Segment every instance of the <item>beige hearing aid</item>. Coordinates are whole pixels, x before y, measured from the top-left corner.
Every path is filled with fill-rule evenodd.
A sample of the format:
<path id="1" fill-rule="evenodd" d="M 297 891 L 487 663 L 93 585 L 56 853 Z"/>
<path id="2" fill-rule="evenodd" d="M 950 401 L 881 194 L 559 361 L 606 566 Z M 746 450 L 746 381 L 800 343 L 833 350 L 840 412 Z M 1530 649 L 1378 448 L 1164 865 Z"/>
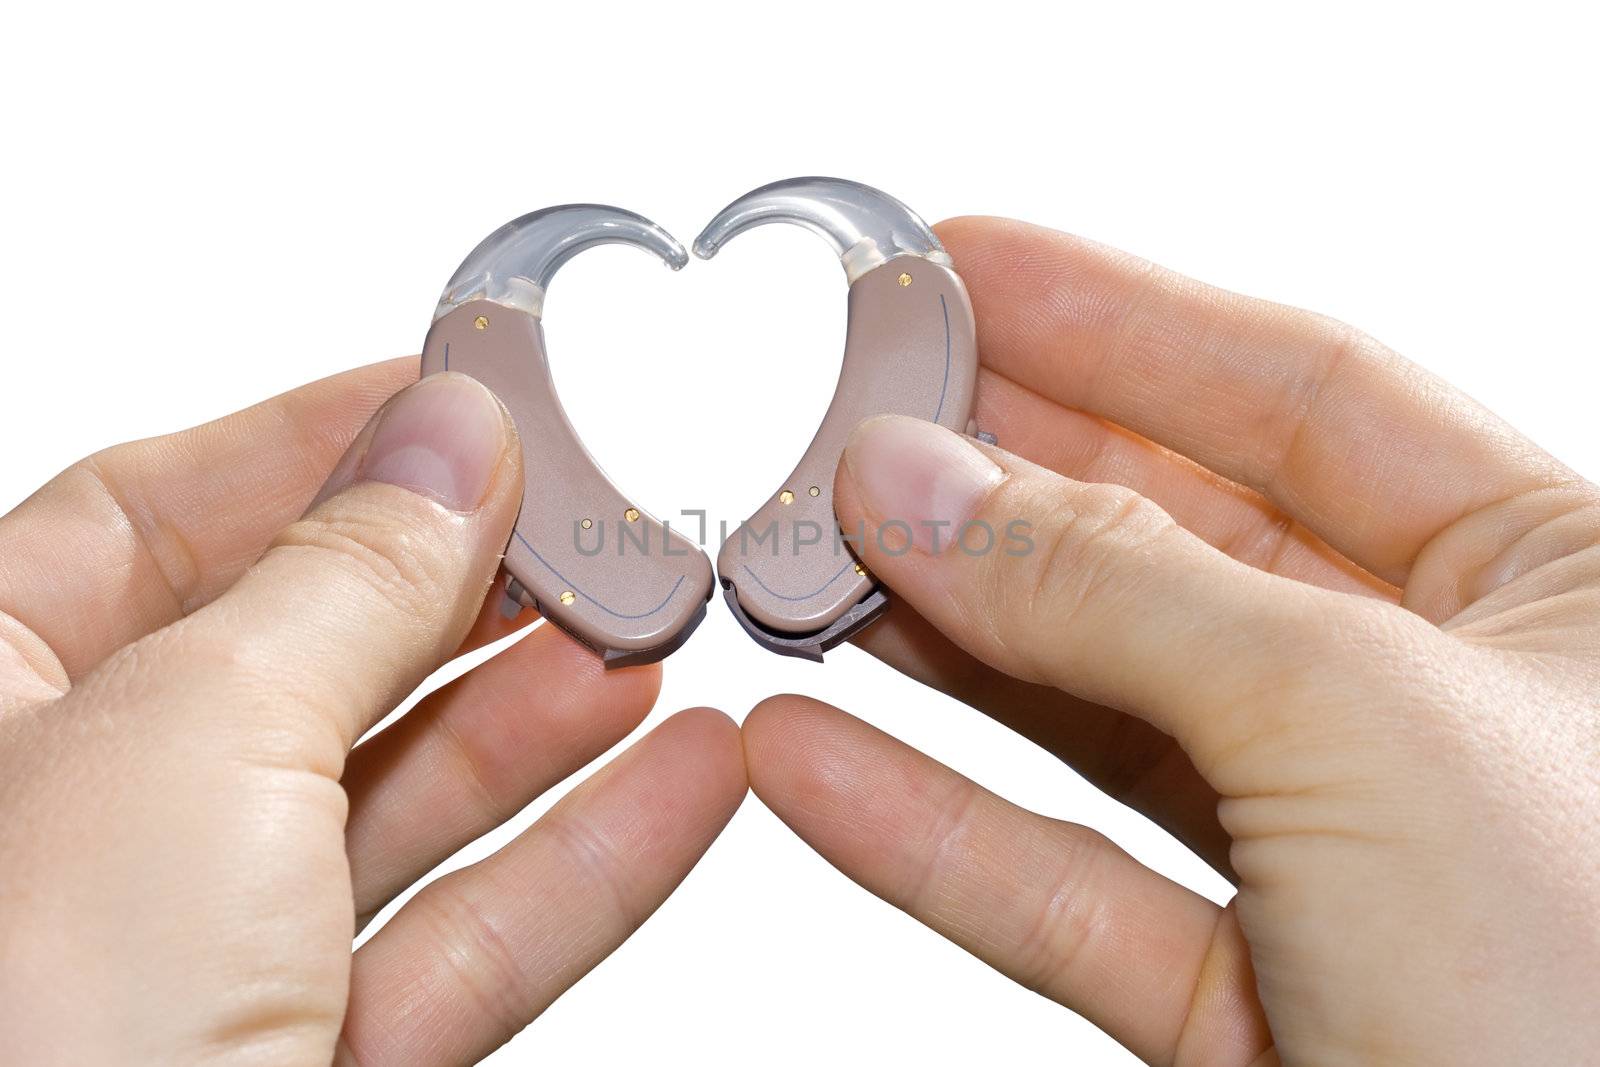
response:
<path id="1" fill-rule="evenodd" d="M 655 253 L 676 271 L 688 261 L 683 247 L 661 228 L 634 213 L 599 205 L 568 205 L 537 211 L 506 224 L 476 247 L 452 277 L 440 301 L 422 354 L 422 375 L 448 370 L 469 374 L 491 389 L 505 404 L 515 422 L 523 450 L 525 485 L 522 507 L 504 556 L 508 596 L 516 605 L 533 606 L 554 623 L 600 653 L 608 667 L 654 662 L 680 647 L 703 618 L 712 587 L 711 563 L 696 545 L 641 508 L 610 481 L 584 447 L 559 402 L 549 369 L 541 324 L 545 291 L 560 266 L 579 251 L 603 243 L 628 243 Z"/>
<path id="2" fill-rule="evenodd" d="M 849 539 L 862 537 L 863 531 L 840 531 L 833 507 L 833 478 L 848 435 L 864 418 L 889 413 L 918 417 L 965 433 L 978 433 L 971 423 L 977 366 L 972 310 L 964 287 L 932 230 L 909 208 L 879 190 L 839 179 L 808 177 L 773 183 L 735 200 L 714 218 L 694 243 L 695 255 L 709 259 L 736 233 L 771 221 L 799 224 L 825 237 L 839 254 L 849 282 L 849 315 L 845 355 L 837 389 L 815 437 L 793 472 L 746 522 L 723 542 L 717 562 L 726 601 L 745 630 L 759 643 L 777 653 L 821 661 L 823 653 L 865 627 L 888 607 L 887 596 L 851 553 Z"/>

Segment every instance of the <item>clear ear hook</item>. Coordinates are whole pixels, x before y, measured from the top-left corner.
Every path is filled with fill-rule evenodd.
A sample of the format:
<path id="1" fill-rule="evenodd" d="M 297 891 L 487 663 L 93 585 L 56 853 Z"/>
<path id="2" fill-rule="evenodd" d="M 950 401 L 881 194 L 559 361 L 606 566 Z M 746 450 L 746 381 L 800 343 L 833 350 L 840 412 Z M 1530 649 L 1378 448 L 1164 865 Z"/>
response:
<path id="1" fill-rule="evenodd" d="M 552 277 L 569 258 L 590 247 L 611 243 L 630 244 L 653 253 L 675 271 L 689 262 L 684 247 L 664 229 L 640 215 L 614 207 L 587 203 L 549 207 L 517 218 L 494 231 L 469 254 L 447 284 L 434 315 L 435 322 L 468 300 L 488 300 L 540 317 L 545 292 Z"/>
<path id="2" fill-rule="evenodd" d="M 912 210 L 890 195 L 857 182 L 827 177 L 803 177 L 772 183 L 745 194 L 716 214 L 692 245 L 698 258 L 711 259 L 728 239 L 747 229 L 775 221 L 803 226 L 822 236 L 834 247 L 851 283 L 896 255 L 914 254 L 948 267 L 952 263 L 929 226 Z"/>

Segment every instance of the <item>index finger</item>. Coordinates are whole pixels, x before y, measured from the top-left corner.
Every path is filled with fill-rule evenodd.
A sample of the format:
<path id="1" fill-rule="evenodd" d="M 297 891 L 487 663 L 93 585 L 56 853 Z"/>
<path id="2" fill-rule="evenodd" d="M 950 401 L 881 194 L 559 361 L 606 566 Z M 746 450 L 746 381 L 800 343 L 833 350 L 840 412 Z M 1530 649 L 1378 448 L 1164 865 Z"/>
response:
<path id="1" fill-rule="evenodd" d="M 936 229 L 958 265 L 974 303 L 981 360 L 987 367 L 1064 405 L 1105 417 L 1263 494 L 1358 564 L 1387 581 L 1402 586 L 1422 548 L 1451 524 L 1482 507 L 1531 492 L 1582 480 L 1470 399 L 1349 326 L 1316 314 L 1214 288 L 1081 238 L 1011 220 L 971 217 L 942 222 Z"/>
<path id="2" fill-rule="evenodd" d="M 370 365 L 309 384 L 244 410 L 188 430 L 108 448 L 66 470 L 0 520 L 0 612 L 16 618 L 49 647 L 68 676 L 76 679 L 114 651 L 213 600 L 257 559 L 275 533 L 301 514 L 337 459 L 381 404 L 418 377 L 417 360 L 411 357 Z"/>

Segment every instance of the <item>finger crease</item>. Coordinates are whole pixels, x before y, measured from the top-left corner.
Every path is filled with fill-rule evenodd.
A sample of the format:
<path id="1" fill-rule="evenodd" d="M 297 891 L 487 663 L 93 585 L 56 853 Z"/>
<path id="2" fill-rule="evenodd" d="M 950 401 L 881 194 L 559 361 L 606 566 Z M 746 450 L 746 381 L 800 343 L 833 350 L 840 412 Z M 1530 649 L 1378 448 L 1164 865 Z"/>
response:
<path id="1" fill-rule="evenodd" d="M 420 893 L 414 902 L 422 902 L 428 907 L 439 943 L 438 955 L 456 975 L 460 985 L 491 1023 L 499 1028 L 502 1043 L 516 1034 L 525 1024 L 527 991 L 533 987 L 530 978 L 497 928 L 466 895 L 451 890 L 447 883 L 435 883 L 432 892 Z M 484 976 L 480 963 L 485 964 L 492 973 Z"/>
<path id="2" fill-rule="evenodd" d="M 1282 500 L 1280 478 L 1306 439 L 1306 431 L 1312 422 L 1317 403 L 1329 384 L 1362 344 L 1365 335 L 1353 327 L 1341 324 L 1338 335 L 1330 345 L 1321 365 L 1301 391 L 1297 401 L 1286 414 L 1288 421 L 1287 431 L 1279 435 L 1278 444 L 1257 459 L 1258 482 L 1256 487 L 1275 499 Z"/>
<path id="3" fill-rule="evenodd" d="M 966 826 L 983 793 L 974 782 L 961 778 L 952 794 L 940 808 L 941 816 L 933 825 L 925 840 L 932 845 L 925 850 L 927 858 L 908 879 L 903 894 L 906 910 L 918 915 L 932 915 L 935 890 L 941 879 L 941 875 L 957 842 L 963 837 Z"/>
<path id="4" fill-rule="evenodd" d="M 623 883 L 616 873 L 624 868 L 624 863 L 600 835 L 582 825 L 574 818 L 553 812 L 546 820 L 547 828 L 577 865 L 610 896 L 615 910 L 627 929 L 637 928 L 648 915 L 634 903 L 636 897 Z"/>
<path id="5" fill-rule="evenodd" d="M 1108 894 L 1086 890 L 1098 850 L 1090 838 L 1070 843 L 1064 851 L 1065 863 L 1018 943 L 1018 958 L 1027 962 L 1018 970 L 1018 980 L 1028 988 L 1045 995 L 1076 967 L 1084 952 L 1096 939 L 1095 933 L 1111 925 Z M 1087 907 L 1078 906 L 1086 900 Z"/>
<path id="6" fill-rule="evenodd" d="M 1161 283 L 1166 274 L 1155 262 L 1141 261 L 1141 270 L 1136 280 L 1132 282 L 1133 292 L 1123 313 L 1106 332 L 1100 358 L 1088 372 L 1083 385 L 1084 407 L 1098 412 L 1102 409 L 1098 401 L 1099 386 L 1110 376 L 1112 369 L 1122 354 L 1129 346 L 1129 338 L 1135 335 L 1145 317 L 1143 312 L 1163 290 Z"/>
<path id="7" fill-rule="evenodd" d="M 114 480 L 94 455 L 82 461 L 81 468 L 94 482 L 125 522 L 134 540 L 135 549 L 151 563 L 172 601 L 175 618 L 186 615 L 195 608 L 196 585 L 192 577 L 181 578 L 175 572 L 180 565 L 187 576 L 197 575 L 196 556 L 192 546 L 177 528 L 162 524 L 165 535 L 161 540 L 166 552 L 157 551 L 155 528 L 159 524 L 150 522 L 139 510 L 129 506 Z"/>
<path id="8" fill-rule="evenodd" d="M 438 729 L 445 742 L 455 754 L 461 766 L 469 789 L 476 794 L 488 825 L 496 826 L 510 819 L 517 812 L 506 810 L 507 806 L 499 801 L 494 792 L 488 786 L 478 762 L 472 755 L 462 736 L 448 721 L 443 712 L 433 716 L 433 723 Z"/>

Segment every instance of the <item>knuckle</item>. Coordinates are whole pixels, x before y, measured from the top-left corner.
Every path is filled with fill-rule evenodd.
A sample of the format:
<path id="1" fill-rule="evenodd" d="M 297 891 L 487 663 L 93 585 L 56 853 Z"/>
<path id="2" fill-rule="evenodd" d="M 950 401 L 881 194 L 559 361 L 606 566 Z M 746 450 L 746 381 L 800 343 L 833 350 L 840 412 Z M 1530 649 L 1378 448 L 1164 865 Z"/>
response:
<path id="1" fill-rule="evenodd" d="M 933 913 L 951 869 L 958 868 L 969 846 L 971 823 L 975 809 L 982 802 L 983 794 L 976 784 L 966 779 L 958 779 L 948 794 L 930 809 L 929 821 L 919 852 L 924 858 L 910 869 L 896 897 L 903 907 L 914 913 Z"/>
<path id="2" fill-rule="evenodd" d="M 1113 914 L 1107 894 L 1094 886 L 1099 858 L 1107 852 L 1108 842 L 1092 831 L 1077 826 L 1065 826 L 1054 855 L 1058 866 L 1048 879 L 1040 883 L 1040 890 L 1025 912 L 1031 918 L 1022 926 L 1015 951 L 1016 979 L 1032 990 L 1043 993 L 1062 984 L 1090 951 L 1113 935 Z"/>
<path id="3" fill-rule="evenodd" d="M 528 1024 L 532 982 L 502 933 L 465 892 L 458 890 L 452 881 L 443 879 L 419 893 L 412 904 L 419 907 L 438 951 L 433 954 L 453 971 L 456 981 L 468 1000 L 477 1007 L 486 1026 L 496 1032 L 503 1044 Z"/>
<path id="4" fill-rule="evenodd" d="M 1230 537 L 1223 539 L 1216 547 L 1224 554 L 1267 573 L 1280 574 L 1286 557 L 1304 529 L 1285 512 L 1266 511 L 1247 522 Z"/>
<path id="5" fill-rule="evenodd" d="M 186 538 L 181 523 L 164 521 L 137 492 L 130 492 L 119 473 L 144 445 L 139 443 L 111 447 L 79 461 L 58 479 L 62 485 L 71 487 L 75 495 L 87 498 L 85 505 L 96 510 L 107 509 L 112 513 L 107 525 L 114 522 L 128 532 L 134 552 L 149 562 L 169 593 L 172 603 L 179 614 L 187 614 L 198 605 L 203 584 L 198 553 Z"/>
<path id="6" fill-rule="evenodd" d="M 507 802 L 491 784 L 492 777 L 478 749 L 469 743 L 462 733 L 449 722 L 448 716 L 441 714 L 434 719 L 433 723 L 459 770 L 458 778 L 468 790 L 477 815 L 477 823 L 486 828 L 492 828 L 510 820 L 520 808 L 519 804 Z"/>
<path id="7" fill-rule="evenodd" d="M 644 894 L 635 890 L 626 880 L 627 865 L 617 856 L 604 836 L 574 814 L 556 811 L 546 817 L 546 826 L 556 846 L 574 869 L 573 885 L 587 885 L 591 899 L 602 898 L 609 900 L 618 925 L 625 930 L 635 929 L 647 918 L 650 910 Z"/>
<path id="8" fill-rule="evenodd" d="M 1085 607 L 1097 599 L 1111 583 L 1174 528 L 1173 520 L 1154 504 L 1123 486 L 1090 484 L 1053 506 L 1039 552 L 1035 553 L 1029 573 L 1019 590 L 1023 603 L 1016 605 L 1016 616 L 1032 627 L 1045 627 L 1054 634 L 1071 628 Z"/>
<path id="9" fill-rule="evenodd" d="M 453 598 L 434 537 L 418 523 L 388 515 L 381 518 L 354 514 L 334 518 L 308 517 L 288 526 L 275 540 L 272 551 L 300 556 L 332 576 L 334 581 L 376 596 L 389 608 L 419 620 L 432 619 L 439 605 Z"/>
<path id="10" fill-rule="evenodd" d="M 1255 438 L 1259 442 L 1252 460 L 1254 481 L 1267 486 L 1276 485 L 1285 470 L 1291 467 L 1308 442 L 1307 431 L 1330 387 L 1350 363 L 1381 357 L 1382 348 L 1375 340 L 1349 324 L 1327 316 L 1306 313 L 1305 324 L 1311 338 L 1310 347 L 1317 355 L 1295 370 L 1293 378 L 1285 382 L 1279 400 L 1262 408 Z"/>

